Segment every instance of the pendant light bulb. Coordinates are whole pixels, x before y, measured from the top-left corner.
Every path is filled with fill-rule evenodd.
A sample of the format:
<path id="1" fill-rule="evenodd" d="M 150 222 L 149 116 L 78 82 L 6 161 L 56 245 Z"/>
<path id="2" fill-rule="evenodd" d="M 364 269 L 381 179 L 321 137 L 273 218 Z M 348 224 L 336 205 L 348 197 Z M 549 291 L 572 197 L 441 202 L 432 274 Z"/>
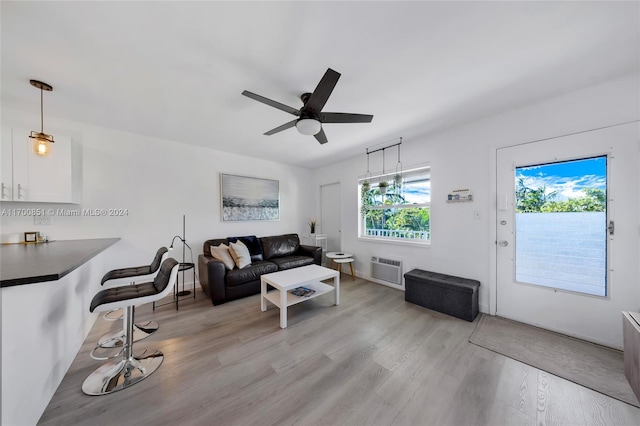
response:
<path id="1" fill-rule="evenodd" d="M 36 146 L 37 154 L 42 155 L 46 155 L 47 153 L 47 146 L 45 141 L 41 139 L 39 139 L 37 143 L 37 148 Z"/>

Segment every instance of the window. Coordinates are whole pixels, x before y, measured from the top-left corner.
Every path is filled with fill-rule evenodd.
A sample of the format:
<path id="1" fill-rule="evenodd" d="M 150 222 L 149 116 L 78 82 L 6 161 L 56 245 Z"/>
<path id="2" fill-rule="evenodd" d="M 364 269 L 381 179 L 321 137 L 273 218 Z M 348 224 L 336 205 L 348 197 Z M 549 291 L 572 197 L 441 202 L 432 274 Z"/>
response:
<path id="1" fill-rule="evenodd" d="M 591 158 L 525 166 L 515 168 L 516 229 L 515 278 L 517 282 L 600 296 L 607 296 L 607 215 L 606 211 L 607 175 L 607 156 L 600 156 Z"/>
<path id="2" fill-rule="evenodd" d="M 421 167 L 403 172 L 401 177 L 393 173 L 385 174 L 359 179 L 358 184 L 360 199 L 360 238 L 366 238 L 426 243 L 430 242 L 430 167 Z"/>

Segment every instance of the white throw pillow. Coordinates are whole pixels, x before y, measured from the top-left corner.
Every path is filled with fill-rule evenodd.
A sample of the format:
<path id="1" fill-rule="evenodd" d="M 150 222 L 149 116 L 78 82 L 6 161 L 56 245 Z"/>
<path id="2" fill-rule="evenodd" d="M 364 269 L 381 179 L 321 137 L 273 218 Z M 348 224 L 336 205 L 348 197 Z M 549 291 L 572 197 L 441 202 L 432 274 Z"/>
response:
<path id="1" fill-rule="evenodd" d="M 230 249 L 229 251 L 234 260 L 237 267 L 241 269 L 251 264 L 251 257 L 248 249 L 245 244 L 238 240 L 236 243 L 230 243 Z"/>
<path id="2" fill-rule="evenodd" d="M 227 269 L 232 270 L 235 266 L 235 262 L 230 253 L 229 247 L 225 244 L 221 244 L 218 246 L 211 246 L 210 249 L 212 257 L 221 261 L 224 263 Z"/>

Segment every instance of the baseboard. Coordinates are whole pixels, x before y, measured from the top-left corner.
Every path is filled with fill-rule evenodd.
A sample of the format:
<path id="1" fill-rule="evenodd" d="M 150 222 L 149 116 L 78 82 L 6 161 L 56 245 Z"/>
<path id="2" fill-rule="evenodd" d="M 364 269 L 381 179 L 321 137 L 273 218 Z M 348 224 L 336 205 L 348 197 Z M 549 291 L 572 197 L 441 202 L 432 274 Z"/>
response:
<path id="1" fill-rule="evenodd" d="M 404 283 L 403 281 L 402 287 L 382 280 L 380 280 L 372 277 L 368 275 L 362 273 L 356 270 L 355 275 L 359 278 L 361 278 L 371 282 L 389 287 L 398 290 L 405 292 Z"/>
<path id="2" fill-rule="evenodd" d="M 374 283 L 383 285 L 394 289 L 399 290 L 405 292 L 404 284 L 402 287 L 373 278 L 367 275 L 363 274 L 359 271 L 355 270 L 355 275 L 359 278 L 361 278 Z M 489 313 L 489 308 L 488 304 L 479 304 L 478 308 L 480 312 L 485 314 Z"/>

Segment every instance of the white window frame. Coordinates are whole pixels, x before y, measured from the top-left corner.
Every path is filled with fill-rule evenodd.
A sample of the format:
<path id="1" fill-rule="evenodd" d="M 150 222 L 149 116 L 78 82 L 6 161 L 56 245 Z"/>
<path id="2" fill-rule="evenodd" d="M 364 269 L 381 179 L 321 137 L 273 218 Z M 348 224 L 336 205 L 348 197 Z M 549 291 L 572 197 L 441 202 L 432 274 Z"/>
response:
<path id="1" fill-rule="evenodd" d="M 400 204 L 380 206 L 374 206 L 373 209 L 384 209 L 384 210 L 412 208 L 429 208 L 429 235 L 428 239 L 421 239 L 394 237 L 366 235 L 366 222 L 361 211 L 362 205 L 361 186 L 364 181 L 368 180 L 373 188 L 381 180 L 392 181 L 396 173 L 394 172 L 390 173 L 380 173 L 359 177 L 357 185 L 358 199 L 358 239 L 367 242 L 376 242 L 428 247 L 431 243 L 431 215 L 430 202 L 411 204 Z M 403 176 L 427 175 L 430 183 L 431 180 L 430 165 L 419 165 L 403 172 Z"/>

